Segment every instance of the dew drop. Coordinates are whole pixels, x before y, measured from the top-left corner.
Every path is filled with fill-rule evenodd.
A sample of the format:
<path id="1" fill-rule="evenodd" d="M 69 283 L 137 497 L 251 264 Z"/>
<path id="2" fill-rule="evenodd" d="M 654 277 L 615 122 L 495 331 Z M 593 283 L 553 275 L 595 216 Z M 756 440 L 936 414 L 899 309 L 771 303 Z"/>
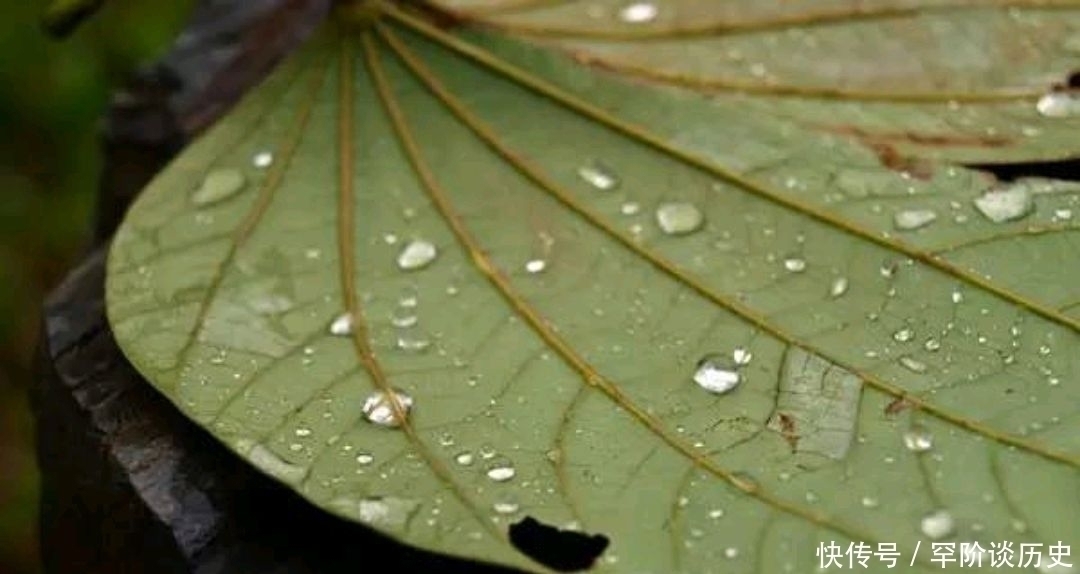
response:
<path id="1" fill-rule="evenodd" d="M 413 405 L 413 399 L 408 395 L 399 391 L 393 391 L 393 399 L 389 394 L 382 391 L 376 391 L 367 397 L 362 408 L 364 415 L 369 422 L 383 427 L 399 427 L 403 422 L 393 404 L 395 399 L 402 415 L 407 416 Z"/>
<path id="2" fill-rule="evenodd" d="M 359 453 L 356 457 L 356 462 L 362 465 L 367 465 L 371 464 L 374 460 L 374 456 L 369 453 Z"/>
<path id="3" fill-rule="evenodd" d="M 305 428 L 297 428 L 293 433 L 298 437 L 309 437 L 312 433 L 311 429 Z"/>
<path id="4" fill-rule="evenodd" d="M 634 24 L 639 24 L 653 21 L 657 17 L 659 10 L 657 6 L 651 2 L 634 2 L 624 6 L 619 10 L 618 15 L 619 19 L 624 22 Z"/>
<path id="5" fill-rule="evenodd" d="M 635 215 L 640 212 L 641 207 L 639 203 L 635 202 L 626 202 L 621 205 L 620 210 L 621 213 L 628 216 Z"/>
<path id="6" fill-rule="evenodd" d="M 274 158 L 273 154 L 267 151 L 263 151 L 254 155 L 252 159 L 252 163 L 256 168 L 265 169 L 269 167 L 273 164 Z"/>
<path id="7" fill-rule="evenodd" d="M 941 343 L 936 339 L 932 338 L 926 340 L 924 344 L 924 349 L 931 352 L 935 352 L 941 349 Z"/>
<path id="8" fill-rule="evenodd" d="M 937 218 L 936 212 L 926 209 L 913 209 L 896 212 L 893 219 L 895 228 L 902 231 L 909 231 L 925 227 L 934 222 Z"/>
<path id="9" fill-rule="evenodd" d="M 898 342 L 906 342 L 910 341 L 914 338 L 915 334 L 913 330 L 909 328 L 903 328 L 893 333 L 893 339 Z"/>
<path id="10" fill-rule="evenodd" d="M 593 187 L 602 191 L 609 191 L 614 189 L 619 185 L 620 181 L 617 175 L 609 168 L 605 165 L 597 161 L 594 161 L 579 168 L 577 172 L 580 178 Z"/>
<path id="11" fill-rule="evenodd" d="M 733 351 L 733 359 L 736 366 L 743 366 L 747 365 L 751 362 L 753 355 L 751 351 L 743 347 L 736 347 Z"/>
<path id="12" fill-rule="evenodd" d="M 829 293 L 831 297 L 838 298 L 847 293 L 849 286 L 849 280 L 845 277 L 836 277 L 832 282 L 830 286 Z"/>
<path id="13" fill-rule="evenodd" d="M 1045 117 L 1060 118 L 1074 116 L 1080 113 L 1080 95 L 1072 91 L 1055 91 L 1046 94 L 1041 97 L 1036 104 L 1036 108 L 1039 113 Z"/>
<path id="14" fill-rule="evenodd" d="M 692 233 L 700 228 L 704 221 L 704 217 L 698 208 L 691 203 L 683 202 L 668 202 L 660 205 L 656 211 L 656 221 L 661 230 L 667 235 L 683 235 Z"/>
<path id="15" fill-rule="evenodd" d="M 933 448 L 933 436 L 924 428 L 919 426 L 915 426 L 905 432 L 903 436 L 904 445 L 909 451 L 916 452 L 927 452 Z"/>
<path id="16" fill-rule="evenodd" d="M 722 509 L 714 509 L 709 511 L 708 516 L 712 519 L 717 519 L 721 518 L 725 515 L 725 511 Z"/>
<path id="17" fill-rule="evenodd" d="M 915 373 L 924 373 L 927 369 L 927 365 L 920 361 L 909 356 L 901 356 L 897 361 L 905 368 Z"/>
<path id="18" fill-rule="evenodd" d="M 1073 210 L 1066 208 L 1059 208 L 1054 211 L 1054 218 L 1061 221 L 1067 221 L 1072 219 L 1073 215 Z"/>
<path id="19" fill-rule="evenodd" d="M 472 464 L 474 460 L 473 454 L 469 452 L 462 452 L 455 456 L 455 462 L 460 465 L 464 466 L 468 466 Z"/>
<path id="20" fill-rule="evenodd" d="M 400 328 L 406 328 L 414 326 L 418 323 L 418 316 L 412 313 L 396 313 L 391 316 L 391 322 L 393 326 Z"/>
<path id="21" fill-rule="evenodd" d="M 694 382 L 707 391 L 718 394 L 723 394 L 729 392 L 739 385 L 741 377 L 736 368 L 731 362 L 719 355 L 709 355 L 702 359 L 698 364 L 693 376 Z"/>
<path id="22" fill-rule="evenodd" d="M 942 510 L 937 510 L 923 517 L 920 524 L 920 529 L 923 534 L 933 540 L 939 540 L 948 536 L 953 533 L 955 526 L 953 517 L 948 511 Z"/>
<path id="23" fill-rule="evenodd" d="M 332 335 L 339 336 L 348 336 L 352 334 L 353 330 L 353 318 L 350 313 L 346 312 L 334 319 L 330 325 L 329 330 Z"/>
<path id="24" fill-rule="evenodd" d="M 793 273 L 800 273 L 806 270 L 807 264 L 804 259 L 796 257 L 790 257 L 785 259 L 783 263 L 786 270 Z"/>
<path id="25" fill-rule="evenodd" d="M 520 508 L 518 504 L 510 502 L 498 502 L 493 504 L 493 508 L 496 513 L 503 514 L 512 514 L 517 512 Z"/>
<path id="26" fill-rule="evenodd" d="M 525 267 L 526 272 L 533 274 L 541 273 L 546 269 L 547 265 L 546 261 L 542 259 L 534 259 L 526 262 Z"/>
<path id="27" fill-rule="evenodd" d="M 954 304 L 958 304 L 962 302 L 964 298 L 963 293 L 958 290 L 954 290 L 951 294 L 951 299 Z"/>
<path id="28" fill-rule="evenodd" d="M 513 478 L 516 474 L 515 469 L 511 466 L 498 466 L 490 469 L 486 473 L 489 479 L 498 482 L 504 482 Z"/>
<path id="29" fill-rule="evenodd" d="M 245 185 L 245 177 L 239 170 L 231 168 L 213 169 L 208 173 L 201 184 L 192 194 L 191 201 L 198 206 L 207 206 L 223 201 L 237 194 L 243 190 Z"/>
<path id="30" fill-rule="evenodd" d="M 397 348 L 404 351 L 418 353 L 426 350 L 431 346 L 431 341 L 424 337 L 420 337 L 409 335 L 402 335 L 397 338 L 396 344 Z"/>
<path id="31" fill-rule="evenodd" d="M 434 261 L 438 255 L 438 250 L 434 244 L 425 240 L 418 239 L 410 242 L 402 249 L 397 259 L 397 264 L 400 269 L 405 270 L 416 270 L 425 267 Z"/>
<path id="32" fill-rule="evenodd" d="M 981 214 L 994 223 L 1002 223 L 1022 219 L 1034 210 L 1034 202 L 1029 187 L 1021 184 L 1015 184 L 1010 186 L 989 190 L 979 197 L 973 200 L 975 206 Z"/>
<path id="33" fill-rule="evenodd" d="M 862 505 L 867 508 L 873 508 L 877 507 L 879 503 L 877 499 L 869 496 L 864 496 L 861 500 Z"/>
<path id="34" fill-rule="evenodd" d="M 738 549 L 735 547 L 729 547 L 724 550 L 724 556 L 729 559 L 733 559 L 738 557 L 739 553 Z"/>

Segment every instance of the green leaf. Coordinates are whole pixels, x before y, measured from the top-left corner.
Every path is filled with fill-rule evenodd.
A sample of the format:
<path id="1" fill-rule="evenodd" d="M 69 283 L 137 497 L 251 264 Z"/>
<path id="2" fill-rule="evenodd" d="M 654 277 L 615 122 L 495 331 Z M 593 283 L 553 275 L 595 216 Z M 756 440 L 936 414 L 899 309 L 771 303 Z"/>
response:
<path id="1" fill-rule="evenodd" d="M 921 543 L 914 569 L 935 570 L 929 542 L 1041 543 L 1045 565 L 1052 545 L 1080 544 L 1080 416 L 1080 313 L 1074 212 L 1080 184 L 1031 177 L 1004 184 L 964 164 L 1069 158 L 1080 152 L 1076 95 L 1052 88 L 1076 64 L 1080 9 L 1040 2 L 839 3 L 831 12 L 795 4 L 663 2 L 654 21 L 620 23 L 620 2 L 457 2 L 444 5 L 473 27 L 447 33 L 387 4 L 371 22 L 347 11 L 154 181 L 132 208 L 110 252 L 108 314 L 121 346 L 139 371 L 180 409 L 242 456 L 322 508 L 432 550 L 544 571 L 510 544 L 507 528 L 524 517 L 607 536 L 612 542 L 594 568 L 606 572 L 809 572 L 817 568 L 819 543 L 897 543 L 903 568 Z M 887 570 L 872 556 L 869 571 Z"/>

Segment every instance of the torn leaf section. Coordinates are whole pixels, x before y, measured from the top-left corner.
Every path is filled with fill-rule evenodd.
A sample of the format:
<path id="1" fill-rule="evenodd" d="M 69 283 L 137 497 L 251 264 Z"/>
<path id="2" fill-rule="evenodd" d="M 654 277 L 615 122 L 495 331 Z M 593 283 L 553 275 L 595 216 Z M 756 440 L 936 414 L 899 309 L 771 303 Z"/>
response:
<path id="1" fill-rule="evenodd" d="M 818 465 L 845 457 L 853 441 L 863 381 L 857 376 L 817 355 L 795 346 L 787 350 L 781 367 L 776 410 L 770 418 L 768 428 L 782 435 L 791 446 L 794 453 L 800 455 L 802 465 Z"/>

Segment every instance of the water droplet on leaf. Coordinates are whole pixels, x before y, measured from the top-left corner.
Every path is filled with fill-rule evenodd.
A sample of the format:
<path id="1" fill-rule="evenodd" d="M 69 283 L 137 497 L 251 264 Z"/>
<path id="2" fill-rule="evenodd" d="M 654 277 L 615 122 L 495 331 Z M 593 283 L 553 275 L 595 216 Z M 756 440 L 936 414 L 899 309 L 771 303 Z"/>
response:
<path id="1" fill-rule="evenodd" d="M 698 208 L 692 204 L 684 202 L 668 202 L 660 205 L 656 211 L 656 221 L 661 230 L 668 235 L 682 235 L 691 233 L 699 229 L 704 221 L 704 217 Z"/>
<path id="2" fill-rule="evenodd" d="M 835 277 L 830 286 L 829 293 L 831 297 L 838 298 L 844 295 L 848 291 L 849 285 L 849 280 L 845 277 Z"/>
<path id="3" fill-rule="evenodd" d="M 712 393 L 721 394 L 729 392 L 739 385 L 741 378 L 736 366 L 720 355 L 710 355 L 702 359 L 698 364 L 692 379 L 702 388 Z"/>
<path id="4" fill-rule="evenodd" d="M 498 482 L 504 482 L 510 480 L 515 476 L 516 472 L 514 468 L 510 466 L 498 466 L 490 469 L 486 473 L 489 479 Z"/>
<path id="5" fill-rule="evenodd" d="M 926 209 L 915 209 L 900 211 L 894 214 L 894 226 L 899 230 L 906 231 L 918 229 L 926 226 L 934 222 L 937 218 L 936 212 Z"/>
<path id="6" fill-rule="evenodd" d="M 951 535 L 955 527 L 953 516 L 948 511 L 942 510 L 938 510 L 927 515 L 922 518 L 920 524 L 920 529 L 923 534 L 933 540 L 939 540 Z"/>
<path id="7" fill-rule="evenodd" d="M 337 336 L 348 336 L 352 334 L 353 330 L 353 318 L 350 313 L 346 312 L 334 319 L 329 328 L 330 334 Z"/>
<path id="8" fill-rule="evenodd" d="M 981 214 L 994 223 L 1002 223 L 1023 218 L 1034 210 L 1034 202 L 1029 187 L 1020 183 L 1006 187 L 989 190 L 979 197 L 973 200 L 976 207 Z"/>
<path id="9" fill-rule="evenodd" d="M 916 452 L 925 452 L 933 449 L 933 438 L 929 431 L 924 428 L 919 426 L 915 426 L 905 432 L 903 436 L 903 441 L 905 446 L 909 451 Z"/>
<path id="10" fill-rule="evenodd" d="M 618 186 L 620 181 L 618 177 L 610 168 L 599 162 L 594 161 L 578 169 L 578 174 L 580 178 L 593 187 L 602 191 L 609 191 L 614 189 Z"/>
<path id="11" fill-rule="evenodd" d="M 1072 91 L 1055 91 L 1046 94 L 1041 97 L 1036 104 L 1036 108 L 1040 114 L 1046 117 L 1059 118 L 1069 117 L 1080 114 L 1080 95 Z"/>
<path id="12" fill-rule="evenodd" d="M 657 17 L 659 10 L 657 6 L 651 2 L 633 2 L 622 7 L 618 12 L 618 16 L 621 21 L 634 24 L 646 23 L 652 21 Z"/>
<path id="13" fill-rule="evenodd" d="M 434 261 L 438 255 L 438 250 L 434 244 L 425 240 L 416 239 L 406 245 L 400 253 L 397 259 L 397 264 L 400 269 L 405 270 L 413 270 L 420 269 L 428 265 Z"/>
<path id="14" fill-rule="evenodd" d="M 191 201 L 198 206 L 205 206 L 217 203 L 235 195 L 244 189 L 246 179 L 241 171 L 231 168 L 214 169 L 206 175 L 199 188 L 195 190 L 191 197 Z"/>
<path id="15" fill-rule="evenodd" d="M 535 259 L 528 261 L 525 265 L 525 270 L 531 274 L 535 274 L 543 272 L 546 268 L 547 264 L 545 260 L 541 259 Z"/>
<path id="16" fill-rule="evenodd" d="M 804 259 L 796 257 L 789 257 L 784 260 L 784 266 L 787 271 L 794 273 L 800 273 L 806 270 L 807 264 Z"/>
<path id="17" fill-rule="evenodd" d="M 391 395 L 382 391 L 375 391 L 366 398 L 362 408 L 364 415 L 369 422 L 383 427 L 398 427 L 402 425 L 413 405 L 413 399 L 407 394 L 394 390 Z M 395 408 L 395 401 L 398 408 Z"/>

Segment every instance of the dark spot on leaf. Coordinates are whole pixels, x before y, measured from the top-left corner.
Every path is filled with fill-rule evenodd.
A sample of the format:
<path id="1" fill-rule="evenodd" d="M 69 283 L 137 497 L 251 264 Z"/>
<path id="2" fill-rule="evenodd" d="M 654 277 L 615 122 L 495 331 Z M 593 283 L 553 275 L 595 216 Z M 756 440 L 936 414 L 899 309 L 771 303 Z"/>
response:
<path id="1" fill-rule="evenodd" d="M 781 431 L 781 435 L 789 445 L 794 452 L 797 448 L 798 440 L 799 438 L 796 432 L 796 426 L 794 417 L 785 413 L 779 413 L 777 416 Z"/>
<path id="2" fill-rule="evenodd" d="M 886 415 L 894 415 L 912 406 L 912 404 L 903 397 L 897 397 L 886 406 L 884 411 Z"/>
<path id="3" fill-rule="evenodd" d="M 906 174 L 921 180 L 927 180 L 932 177 L 933 171 L 930 163 L 920 159 L 902 155 L 893 145 L 884 142 L 867 140 L 866 144 L 877 156 L 881 164 L 890 170 Z"/>
<path id="4" fill-rule="evenodd" d="M 547 567 L 560 572 L 573 572 L 589 569 L 609 544 L 609 538 L 600 534 L 591 535 L 583 533 L 559 529 L 542 523 L 529 516 L 510 526 L 509 537 L 512 544 L 524 554 Z"/>
<path id="5" fill-rule="evenodd" d="M 1080 71 L 1075 71 L 1070 73 L 1068 77 L 1066 82 L 1066 86 L 1071 89 L 1075 89 L 1080 88 Z"/>
<path id="6" fill-rule="evenodd" d="M 983 164 L 969 164 L 967 167 L 984 171 L 992 174 L 1000 181 L 1013 181 L 1019 178 L 1028 177 L 1041 177 L 1072 181 L 1080 181 L 1080 157 L 1062 160 L 1029 162 Z"/>

